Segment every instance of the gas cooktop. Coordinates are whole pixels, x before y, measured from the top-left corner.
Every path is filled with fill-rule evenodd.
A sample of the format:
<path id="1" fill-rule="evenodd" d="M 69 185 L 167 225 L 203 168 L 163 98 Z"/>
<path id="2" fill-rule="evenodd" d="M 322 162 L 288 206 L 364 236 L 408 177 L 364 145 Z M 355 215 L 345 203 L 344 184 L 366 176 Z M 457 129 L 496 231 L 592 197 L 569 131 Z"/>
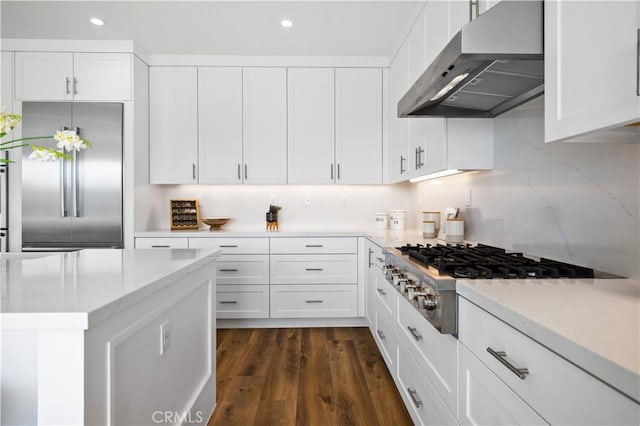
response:
<path id="1" fill-rule="evenodd" d="M 508 252 L 504 249 L 496 247 L 480 244 L 473 246 L 468 244 L 464 245 L 441 245 L 421 244 L 411 245 L 396 247 L 402 254 L 406 255 L 419 264 L 437 269 L 440 274 L 447 274 L 454 278 L 475 279 L 490 279 L 494 278 L 509 279 L 534 278 L 595 278 L 600 276 L 592 269 L 544 258 L 536 260 L 517 252 Z"/>

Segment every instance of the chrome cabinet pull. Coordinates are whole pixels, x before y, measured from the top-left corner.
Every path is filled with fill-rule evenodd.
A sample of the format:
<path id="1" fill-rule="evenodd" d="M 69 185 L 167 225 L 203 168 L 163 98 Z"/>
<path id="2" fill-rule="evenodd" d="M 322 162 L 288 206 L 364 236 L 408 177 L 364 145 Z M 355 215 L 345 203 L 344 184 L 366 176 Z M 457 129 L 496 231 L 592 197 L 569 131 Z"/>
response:
<path id="1" fill-rule="evenodd" d="M 380 257 L 376 257 L 376 259 L 377 261 L 382 263 L 382 261 L 383 263 L 385 259 Z"/>
<path id="2" fill-rule="evenodd" d="M 406 160 L 404 156 L 400 156 L 400 174 L 404 174 L 406 171 L 406 169 L 404 167 L 404 163 Z"/>
<path id="3" fill-rule="evenodd" d="M 218 271 L 223 272 L 238 272 L 238 269 L 233 268 L 229 268 L 227 269 L 221 269 Z"/>
<path id="4" fill-rule="evenodd" d="M 245 182 L 248 178 L 248 167 L 246 163 L 244 165 L 244 176 Z"/>
<path id="5" fill-rule="evenodd" d="M 196 166 L 194 162 L 192 165 L 192 174 L 193 180 L 196 180 Z"/>
<path id="6" fill-rule="evenodd" d="M 415 169 L 419 169 L 419 150 L 417 147 L 415 150 L 414 161 L 415 159 Z"/>
<path id="7" fill-rule="evenodd" d="M 410 332 L 416 341 L 422 340 L 423 336 L 419 334 L 418 335 L 417 328 L 409 326 L 407 326 L 407 328 Z"/>
<path id="8" fill-rule="evenodd" d="M 416 390 L 411 388 L 407 388 L 407 390 L 410 396 L 413 401 L 414 405 L 418 408 L 422 406 L 424 404 L 423 403 L 419 398 Z"/>
<path id="9" fill-rule="evenodd" d="M 377 288 L 378 293 L 382 295 L 386 295 L 387 294 L 383 289 L 379 288 Z"/>
<path id="10" fill-rule="evenodd" d="M 418 160 L 417 164 L 417 168 L 421 168 L 425 164 L 423 160 L 423 155 L 425 151 L 422 147 L 418 147 L 418 156 L 417 160 Z"/>
<path id="11" fill-rule="evenodd" d="M 323 268 L 307 268 L 304 270 L 312 272 L 315 271 L 323 271 Z"/>
<path id="12" fill-rule="evenodd" d="M 236 304 L 239 302 L 235 301 L 220 301 L 220 304 Z"/>
<path id="13" fill-rule="evenodd" d="M 330 175 L 331 176 L 330 178 L 333 182 L 334 178 L 334 166 L 335 165 L 331 164 L 330 169 L 331 170 Z"/>
<path id="14" fill-rule="evenodd" d="M 486 350 L 503 365 L 509 369 L 513 373 L 522 380 L 525 380 L 527 375 L 529 374 L 529 370 L 526 368 L 518 368 L 505 359 L 507 355 L 505 351 L 494 351 L 491 347 L 487 347 Z"/>
<path id="15" fill-rule="evenodd" d="M 168 245 L 151 245 L 151 248 L 170 248 L 170 246 Z"/>
<path id="16" fill-rule="evenodd" d="M 241 178 L 241 165 L 239 162 L 237 165 L 237 176 L 238 180 L 241 180 L 242 176 Z"/>
<path id="17" fill-rule="evenodd" d="M 377 333 L 382 340 L 386 339 L 386 337 L 382 331 L 378 329 L 377 328 Z"/>
<path id="18" fill-rule="evenodd" d="M 324 246 L 321 244 L 308 244 L 306 245 L 305 246 L 305 247 L 310 248 L 321 248 Z"/>
<path id="19" fill-rule="evenodd" d="M 337 180 L 340 180 L 341 178 L 340 168 L 340 164 L 338 162 L 337 167 Z"/>
<path id="20" fill-rule="evenodd" d="M 310 304 L 324 303 L 323 302 L 323 300 L 306 300 L 305 303 Z"/>
<path id="21" fill-rule="evenodd" d="M 369 249 L 368 252 L 368 267 L 371 268 L 373 266 L 372 257 L 374 251 L 373 249 Z"/>
<path id="22" fill-rule="evenodd" d="M 66 77 L 66 93 L 67 95 L 70 94 L 70 84 L 71 82 L 69 77 Z"/>
<path id="23" fill-rule="evenodd" d="M 73 79 L 73 94 L 76 95 L 78 94 L 78 80 L 75 76 Z"/>
<path id="24" fill-rule="evenodd" d="M 235 245 L 221 245 L 218 247 L 223 248 L 236 248 L 239 246 Z"/>

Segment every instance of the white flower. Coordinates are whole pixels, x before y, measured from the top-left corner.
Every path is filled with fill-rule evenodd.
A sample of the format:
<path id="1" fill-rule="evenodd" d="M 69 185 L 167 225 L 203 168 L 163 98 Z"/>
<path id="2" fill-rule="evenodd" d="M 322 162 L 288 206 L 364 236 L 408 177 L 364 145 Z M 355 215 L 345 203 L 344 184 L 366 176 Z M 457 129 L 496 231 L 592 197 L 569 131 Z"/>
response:
<path id="1" fill-rule="evenodd" d="M 13 114 L 8 114 L 3 111 L 0 111 L 0 133 L 5 134 L 9 132 L 17 125 L 20 120 L 20 116 Z"/>
<path id="2" fill-rule="evenodd" d="M 56 141 L 58 141 L 56 145 L 59 149 L 62 149 L 68 152 L 71 151 L 79 151 L 87 147 L 86 141 L 78 136 L 75 131 L 71 130 L 65 130 L 63 131 L 57 131 L 55 135 L 53 136 Z"/>
<path id="3" fill-rule="evenodd" d="M 56 151 L 47 148 L 39 147 L 33 147 L 33 151 L 28 158 L 30 159 L 34 159 L 37 161 L 43 161 L 47 162 L 52 161 L 56 161 L 60 158 Z M 60 154 L 63 152 L 59 151 L 58 153 Z"/>

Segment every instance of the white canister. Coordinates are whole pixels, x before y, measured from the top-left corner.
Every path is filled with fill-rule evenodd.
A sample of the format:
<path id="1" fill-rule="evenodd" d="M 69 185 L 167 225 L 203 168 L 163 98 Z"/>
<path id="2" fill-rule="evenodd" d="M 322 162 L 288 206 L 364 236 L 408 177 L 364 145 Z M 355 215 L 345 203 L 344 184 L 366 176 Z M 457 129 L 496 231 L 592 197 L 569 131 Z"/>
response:
<path id="1" fill-rule="evenodd" d="M 460 243 L 464 241 L 464 223 L 463 219 L 457 218 L 452 218 L 446 220 L 446 242 L 451 243 Z"/>
<path id="2" fill-rule="evenodd" d="M 439 230 L 441 225 L 441 213 L 438 211 L 424 211 L 423 214 L 423 223 L 426 221 L 431 221 L 435 222 L 435 228 L 436 234 Z"/>
<path id="3" fill-rule="evenodd" d="M 423 221 L 423 237 L 426 238 L 434 238 L 436 235 L 436 226 L 434 221 Z"/>
<path id="4" fill-rule="evenodd" d="M 388 225 L 388 217 L 387 213 L 376 213 L 375 216 L 375 229 L 382 230 L 383 230 L 387 229 Z"/>
<path id="5" fill-rule="evenodd" d="M 391 210 L 389 217 L 390 219 L 390 228 L 393 230 L 405 230 L 406 215 L 406 211 L 402 210 Z"/>

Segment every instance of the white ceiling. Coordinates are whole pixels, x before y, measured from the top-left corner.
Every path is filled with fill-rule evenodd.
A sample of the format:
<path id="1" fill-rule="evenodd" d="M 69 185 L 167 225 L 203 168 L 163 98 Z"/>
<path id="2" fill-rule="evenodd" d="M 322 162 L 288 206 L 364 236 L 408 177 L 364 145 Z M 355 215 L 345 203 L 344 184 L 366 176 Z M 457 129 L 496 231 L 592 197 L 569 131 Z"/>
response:
<path id="1" fill-rule="evenodd" d="M 0 5 L 1 24 L 0 35 L 4 38 L 26 38 L 134 40 L 151 54 L 271 55 L 312 56 L 389 56 L 421 2 L 396 0 L 388 1 L 153 1 L 2 1 Z M 89 24 L 89 17 L 98 16 L 106 22 L 102 28 Z M 289 29 L 281 28 L 280 21 L 285 18 L 292 20 L 295 25 Z"/>

